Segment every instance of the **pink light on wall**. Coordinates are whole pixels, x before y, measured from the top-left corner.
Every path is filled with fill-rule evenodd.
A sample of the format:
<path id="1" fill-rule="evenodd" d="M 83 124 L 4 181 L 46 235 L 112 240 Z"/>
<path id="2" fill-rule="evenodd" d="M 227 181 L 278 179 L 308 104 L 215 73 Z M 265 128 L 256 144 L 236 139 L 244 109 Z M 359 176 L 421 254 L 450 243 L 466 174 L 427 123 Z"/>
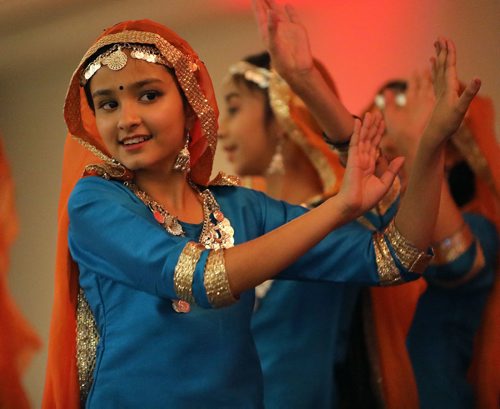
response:
<path id="1" fill-rule="evenodd" d="M 432 2 L 428 0 L 418 1 L 369 0 L 358 2 L 336 1 L 321 1 L 321 8 L 313 2 L 306 6 L 300 6 L 299 11 L 309 31 L 314 54 L 323 61 L 330 70 L 338 84 L 343 101 L 353 112 L 358 113 L 368 104 L 377 88 L 388 79 L 407 77 L 414 71 L 428 67 L 428 60 L 432 52 L 432 46 L 435 35 L 433 29 L 435 25 L 432 10 Z"/>

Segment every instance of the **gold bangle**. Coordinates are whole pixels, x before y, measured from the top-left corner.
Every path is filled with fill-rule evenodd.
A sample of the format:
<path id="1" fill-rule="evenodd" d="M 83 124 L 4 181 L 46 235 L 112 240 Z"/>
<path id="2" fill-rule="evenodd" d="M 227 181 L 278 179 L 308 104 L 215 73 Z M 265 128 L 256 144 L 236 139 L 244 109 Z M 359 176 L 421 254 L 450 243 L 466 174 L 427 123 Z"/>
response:
<path id="1" fill-rule="evenodd" d="M 386 286 L 399 284 L 403 281 L 399 270 L 396 265 L 390 252 L 384 237 L 382 233 L 376 232 L 373 235 L 373 244 L 375 252 L 375 256 L 377 267 L 377 272 L 379 276 L 381 286 Z"/>
<path id="2" fill-rule="evenodd" d="M 467 283 L 476 277 L 480 271 L 484 268 L 485 264 L 485 259 L 483 251 L 481 246 L 477 240 L 476 242 L 476 255 L 470 270 L 466 274 L 461 277 L 457 279 L 453 280 L 440 279 L 432 278 L 432 283 L 438 286 L 446 288 L 454 288 Z"/>
<path id="3" fill-rule="evenodd" d="M 220 249 L 216 250 L 211 250 L 208 256 L 205 267 L 204 282 L 207 297 L 211 305 L 215 308 L 231 305 L 237 301 L 231 292 L 225 267 L 224 256 L 224 249 Z"/>
<path id="4" fill-rule="evenodd" d="M 192 289 L 194 273 L 197 264 L 199 260 L 204 247 L 198 243 L 190 241 L 186 245 L 182 251 L 175 268 L 173 282 L 174 280 L 174 289 L 178 298 L 189 303 L 193 303 L 195 302 Z"/>
<path id="5" fill-rule="evenodd" d="M 394 218 L 384 232 L 384 233 L 395 252 L 397 259 L 408 271 L 421 274 L 424 272 L 433 257 L 433 254 L 428 254 L 424 251 L 420 250 L 407 240 L 399 231 L 395 225 Z"/>
<path id="6" fill-rule="evenodd" d="M 439 265 L 451 263 L 468 250 L 474 241 L 474 237 L 468 225 L 465 222 L 457 231 L 450 236 L 433 245 L 435 253 L 435 258 L 432 264 Z"/>

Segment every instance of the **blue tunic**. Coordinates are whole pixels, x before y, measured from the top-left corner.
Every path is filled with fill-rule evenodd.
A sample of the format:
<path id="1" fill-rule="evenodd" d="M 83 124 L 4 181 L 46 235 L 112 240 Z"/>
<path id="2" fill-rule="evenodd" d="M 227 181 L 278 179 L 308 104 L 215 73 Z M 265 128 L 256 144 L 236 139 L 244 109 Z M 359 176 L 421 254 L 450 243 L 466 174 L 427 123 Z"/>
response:
<path id="1" fill-rule="evenodd" d="M 238 303 L 226 308 L 211 310 L 203 284 L 203 273 L 208 251 L 203 252 L 194 274 L 193 291 L 197 303 L 188 314 L 175 313 L 171 306 L 171 300 L 176 298 L 173 282 L 174 270 L 180 254 L 187 243 L 198 239 L 202 225 L 183 224 L 186 237 L 177 237 L 169 234 L 157 223 L 149 209 L 130 191 L 120 183 L 88 176 L 78 182 L 68 202 L 70 223 L 68 236 L 70 251 L 80 270 L 80 282 L 95 318 L 100 337 L 97 353 L 93 384 L 87 399 L 87 408 L 174 408 L 178 409 L 229 408 L 263 408 L 261 369 L 250 329 L 250 321 L 254 303 L 254 291 L 243 292 Z M 371 232 L 355 222 L 334 231 L 295 263 L 280 274 L 281 278 L 374 284 L 378 282 Z M 234 227 L 236 244 L 253 239 L 304 213 L 306 209 L 270 199 L 262 193 L 239 187 L 212 187 L 212 191 L 224 213 Z M 395 260 L 405 280 L 416 279 L 418 275 L 409 273 Z"/>
<path id="2" fill-rule="evenodd" d="M 499 247 L 498 234 L 494 225 L 482 216 L 475 214 L 464 214 L 464 219 L 481 245 L 485 260 L 484 266 L 473 279 L 459 286 L 446 287 L 441 284 L 448 281 L 452 284 L 454 280 L 459 279 L 471 270 L 477 251 L 475 243 L 458 258 L 449 264 L 429 267 L 424 275 L 429 285 L 425 293 L 420 297 L 414 319 L 408 336 L 407 343 L 415 375 L 422 409 L 439 409 L 443 408 L 470 409 L 475 407 L 472 385 L 467 382 L 467 374 L 471 361 L 474 337 L 479 327 L 485 304 L 494 280 L 497 253 Z"/>
<path id="3" fill-rule="evenodd" d="M 262 299 L 257 301 L 255 313 L 252 318 L 252 331 L 261 363 L 264 380 L 264 402 L 266 409 L 300 409 L 304 408 L 325 409 L 338 408 L 340 404 L 336 376 L 336 369 L 345 362 L 353 314 L 361 287 L 352 283 L 325 283 L 279 280 L 274 280 L 269 290 Z M 371 211 L 364 216 L 379 230 L 388 223 L 394 215 L 398 204 L 396 200 L 391 207 L 382 217 Z M 314 261 L 308 268 L 312 271 L 315 267 Z"/>

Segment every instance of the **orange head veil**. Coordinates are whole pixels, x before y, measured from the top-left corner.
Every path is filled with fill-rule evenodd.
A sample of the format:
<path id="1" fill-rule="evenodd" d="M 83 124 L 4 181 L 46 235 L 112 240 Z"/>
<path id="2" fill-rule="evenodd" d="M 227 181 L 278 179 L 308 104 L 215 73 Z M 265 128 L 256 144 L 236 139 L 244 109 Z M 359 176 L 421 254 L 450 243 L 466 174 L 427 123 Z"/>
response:
<path id="1" fill-rule="evenodd" d="M 39 338 L 20 312 L 9 292 L 8 283 L 9 250 L 17 234 L 18 227 L 14 199 L 14 185 L 10 170 L 1 139 L 0 140 L 0 335 L 0 371 L 2 379 L 0 383 L 0 408 L 27 409 L 30 405 L 28 398 L 23 388 L 21 377 L 36 350 L 40 348 L 41 344 Z"/>
<path id="2" fill-rule="evenodd" d="M 87 102 L 85 92 L 80 83 L 82 73 L 91 59 L 103 48 L 115 44 L 138 44 L 154 46 L 172 70 L 195 116 L 194 124 L 190 130 L 191 178 L 196 183 L 206 185 L 210 177 L 217 140 L 217 120 L 218 112 L 211 80 L 205 67 L 189 44 L 168 28 L 155 22 L 147 20 L 121 22 L 103 32 L 85 54 L 71 79 L 64 106 L 64 115 L 69 131 L 66 141 L 63 164 L 63 176 L 58 215 L 58 233 L 54 301 L 50 331 L 49 350 L 43 408 L 54 408 L 75 409 L 80 407 L 77 366 L 76 361 L 76 312 L 78 289 L 78 270 L 69 253 L 67 240 L 68 226 L 67 202 L 74 185 L 82 176 L 86 166 L 99 160 L 109 164 L 113 163 L 97 130 L 93 113 Z"/>
<path id="3" fill-rule="evenodd" d="M 340 187 L 344 169 L 340 163 L 338 156 L 323 140 L 321 129 L 301 99 L 293 92 L 285 81 L 273 70 L 265 66 L 270 56 L 266 53 L 262 53 L 232 65 L 229 69 L 230 78 L 241 78 L 246 81 L 257 85 L 263 92 L 267 92 L 270 107 L 275 118 L 291 140 L 302 150 L 318 174 L 322 184 L 323 196 L 329 196 L 337 193 Z M 338 95 L 334 82 L 328 72 L 320 62 L 315 60 L 316 66 L 332 91 Z M 254 59 L 262 59 L 262 64 L 257 65 L 250 61 Z"/>

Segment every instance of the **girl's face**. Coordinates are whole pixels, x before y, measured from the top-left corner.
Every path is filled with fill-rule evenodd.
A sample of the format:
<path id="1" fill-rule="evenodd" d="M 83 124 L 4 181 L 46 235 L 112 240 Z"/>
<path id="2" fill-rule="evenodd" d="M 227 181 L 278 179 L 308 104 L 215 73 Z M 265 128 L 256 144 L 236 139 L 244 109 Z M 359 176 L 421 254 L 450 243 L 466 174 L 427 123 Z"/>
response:
<path id="1" fill-rule="evenodd" d="M 266 100 L 263 92 L 252 90 L 243 85 L 230 80 L 224 85 L 225 107 L 220 123 L 219 134 L 219 139 L 228 159 L 232 164 L 237 174 L 243 176 L 255 176 L 264 175 L 274 153 L 277 141 L 276 135 L 273 131 L 275 124 L 266 124 Z"/>
<path id="2" fill-rule="evenodd" d="M 110 154 L 128 168 L 134 171 L 151 171 L 170 172 L 178 152 L 182 149 L 184 143 L 185 127 L 185 112 L 183 100 L 172 75 L 162 66 L 129 57 L 126 66 L 118 71 L 113 71 L 105 66 L 98 70 L 91 80 L 90 89 L 94 105 L 97 128 Z"/>

